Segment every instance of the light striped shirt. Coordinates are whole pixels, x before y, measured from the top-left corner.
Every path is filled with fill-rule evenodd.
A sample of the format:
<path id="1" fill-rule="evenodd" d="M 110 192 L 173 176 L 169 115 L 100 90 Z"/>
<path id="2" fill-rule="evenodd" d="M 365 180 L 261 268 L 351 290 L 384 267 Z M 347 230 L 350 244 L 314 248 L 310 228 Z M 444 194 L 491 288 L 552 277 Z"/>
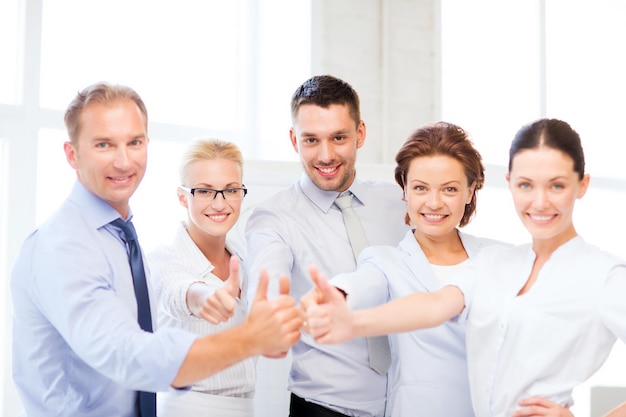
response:
<path id="1" fill-rule="evenodd" d="M 158 247 L 147 256 L 151 274 L 152 286 L 158 307 L 158 328 L 170 327 L 188 330 L 199 335 L 216 333 L 243 322 L 247 314 L 247 306 L 245 294 L 240 297 L 233 317 L 225 323 L 214 325 L 201 318 L 193 316 L 186 303 L 186 293 L 191 284 L 199 282 L 204 283 L 215 290 L 224 285 L 223 281 L 212 273 L 214 267 L 195 244 L 189 235 L 182 222 L 171 245 Z M 256 358 L 249 358 L 195 384 L 191 390 L 219 395 L 252 397 L 254 392 L 256 379 Z M 243 261 L 244 252 L 242 245 L 227 237 L 227 248 L 231 254 L 236 255 Z M 242 291 L 246 289 L 246 275 L 242 264 L 240 272 Z"/>

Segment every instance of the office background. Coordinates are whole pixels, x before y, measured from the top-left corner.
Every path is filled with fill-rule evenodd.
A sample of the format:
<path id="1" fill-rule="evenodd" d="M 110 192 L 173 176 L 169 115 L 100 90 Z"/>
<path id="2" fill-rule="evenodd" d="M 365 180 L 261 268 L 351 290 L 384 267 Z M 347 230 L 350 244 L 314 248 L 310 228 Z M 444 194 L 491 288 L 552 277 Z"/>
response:
<path id="1" fill-rule="evenodd" d="M 79 89 L 100 79 L 130 85 L 144 97 L 150 116 L 150 160 L 145 180 L 132 202 L 145 251 L 169 239 L 177 221 L 184 215 L 175 198 L 178 156 L 188 140 L 200 137 L 219 137 L 237 142 L 247 159 L 243 177 L 250 190 L 243 219 L 254 204 L 297 179 L 301 170 L 288 138 L 290 95 L 296 87 L 313 74 L 330 73 L 345 79 L 361 94 L 363 118 L 367 125 L 367 141 L 359 154 L 358 175 L 391 180 L 394 154 L 413 129 L 443 119 L 460 125 L 470 132 L 487 165 L 487 187 L 480 193 L 477 218 L 466 228 L 471 233 L 519 243 L 528 240 L 514 212 L 504 180 L 510 140 L 519 126 L 543 116 L 566 119 L 581 135 L 592 180 L 589 194 L 579 202 L 575 219 L 578 231 L 587 241 L 625 258 L 626 171 L 623 167 L 626 148 L 626 3 L 620 0 L 306 0 L 106 0 L 0 0 L 0 308 L 0 414 L 14 417 L 21 408 L 11 380 L 9 271 L 23 238 L 61 203 L 71 188 L 74 176 L 63 155 L 63 110 Z M 287 361 L 262 362 L 257 398 L 259 416 L 279 415 L 284 410 Z M 576 391 L 576 417 L 594 416 L 590 411 L 591 386 L 626 386 L 626 348 L 619 342 L 610 359 L 594 378 Z"/>

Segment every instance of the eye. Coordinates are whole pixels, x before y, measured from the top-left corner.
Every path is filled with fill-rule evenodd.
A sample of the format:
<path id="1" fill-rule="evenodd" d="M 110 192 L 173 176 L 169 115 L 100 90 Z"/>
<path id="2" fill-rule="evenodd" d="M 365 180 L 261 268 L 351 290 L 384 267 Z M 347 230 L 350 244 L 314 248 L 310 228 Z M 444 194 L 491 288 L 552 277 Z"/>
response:
<path id="1" fill-rule="evenodd" d="M 335 142 L 336 141 L 342 141 L 346 139 L 346 136 L 342 135 L 338 135 L 333 138 Z"/>
<path id="2" fill-rule="evenodd" d="M 556 183 L 552 185 L 552 188 L 555 190 L 559 190 L 559 191 L 565 188 L 564 184 Z"/>
<path id="3" fill-rule="evenodd" d="M 450 193 L 454 193 L 458 191 L 459 190 L 455 187 L 446 187 L 445 190 L 445 192 Z"/>
<path id="4" fill-rule="evenodd" d="M 518 188 L 522 189 L 523 190 L 527 190 L 531 188 L 531 187 L 530 183 L 526 182 L 523 182 L 518 184 Z"/>
<path id="5" fill-rule="evenodd" d="M 416 192 L 421 192 L 426 191 L 426 187 L 422 185 L 417 185 L 413 187 L 413 190 L 418 191 Z"/>
<path id="6" fill-rule="evenodd" d="M 107 142 L 99 142 L 95 144 L 95 146 L 96 148 L 105 149 L 109 147 L 111 145 Z"/>
<path id="7" fill-rule="evenodd" d="M 240 190 L 239 188 L 228 188 L 230 189 L 225 189 L 224 192 L 229 195 L 233 195 L 237 194 Z"/>
<path id="8" fill-rule="evenodd" d="M 137 146 L 141 145 L 142 142 L 138 139 L 136 139 L 132 140 L 129 144 L 131 146 Z"/>
<path id="9" fill-rule="evenodd" d="M 195 190 L 195 194 L 202 196 L 210 196 L 215 195 L 215 191 L 210 189 L 202 188 L 196 188 Z"/>
<path id="10" fill-rule="evenodd" d="M 308 144 L 313 144 L 317 142 L 317 139 L 313 137 L 307 137 L 302 140 L 303 143 Z"/>

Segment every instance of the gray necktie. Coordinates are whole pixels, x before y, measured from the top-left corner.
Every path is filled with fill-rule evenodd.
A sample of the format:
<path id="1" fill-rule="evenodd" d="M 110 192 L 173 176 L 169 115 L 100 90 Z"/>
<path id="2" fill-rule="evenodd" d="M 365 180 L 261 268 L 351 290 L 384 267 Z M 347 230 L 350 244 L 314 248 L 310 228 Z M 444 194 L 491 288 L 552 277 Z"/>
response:
<path id="1" fill-rule="evenodd" d="M 335 204 L 341 209 L 344 223 L 353 252 L 356 261 L 360 252 L 368 246 L 368 241 L 360 221 L 352 206 L 353 195 L 349 192 L 343 195 L 339 195 L 335 200 Z M 385 374 L 389 368 L 391 360 L 389 341 L 387 336 L 378 336 L 376 337 L 368 337 L 367 339 L 370 361 L 370 367 L 380 374 Z"/>

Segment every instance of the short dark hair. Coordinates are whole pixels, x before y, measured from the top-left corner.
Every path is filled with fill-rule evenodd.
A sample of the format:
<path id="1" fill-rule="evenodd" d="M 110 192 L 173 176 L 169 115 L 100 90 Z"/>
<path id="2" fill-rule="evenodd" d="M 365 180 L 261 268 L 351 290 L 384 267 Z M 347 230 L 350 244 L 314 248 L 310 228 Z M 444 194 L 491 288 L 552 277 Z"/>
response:
<path id="1" fill-rule="evenodd" d="M 558 119 L 553 119 L 543 118 L 522 127 L 516 134 L 510 146 L 508 170 L 511 171 L 513 159 L 518 152 L 527 149 L 536 149 L 542 146 L 545 146 L 562 152 L 570 157 L 574 164 L 574 170 L 582 181 L 585 173 L 585 159 L 580 137 L 578 133 L 567 123 Z"/>
<path id="2" fill-rule="evenodd" d="M 311 104 L 326 108 L 333 104 L 347 105 L 349 109 L 350 115 L 355 122 L 356 127 L 361 122 L 360 107 L 360 101 L 357 93 L 350 84 L 338 78 L 331 75 L 319 75 L 311 78 L 306 81 L 296 89 L 292 96 L 291 103 L 291 113 L 292 119 L 296 118 L 298 110 L 302 105 Z"/>

